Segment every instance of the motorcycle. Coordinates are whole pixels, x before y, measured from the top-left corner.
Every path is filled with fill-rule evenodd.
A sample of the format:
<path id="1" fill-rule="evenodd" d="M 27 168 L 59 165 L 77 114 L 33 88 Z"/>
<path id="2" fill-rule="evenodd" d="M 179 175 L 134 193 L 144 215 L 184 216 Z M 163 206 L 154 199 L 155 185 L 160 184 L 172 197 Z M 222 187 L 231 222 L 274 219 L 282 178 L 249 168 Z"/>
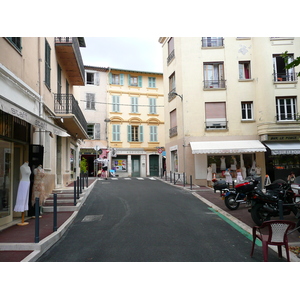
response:
<path id="1" fill-rule="evenodd" d="M 251 213 L 252 221 L 259 226 L 265 221 L 271 220 L 271 217 L 276 217 L 280 216 L 280 199 L 282 202 L 282 215 L 289 215 L 293 212 L 296 218 L 300 218 L 300 211 L 298 206 L 295 200 L 295 194 L 291 187 L 291 185 L 282 180 L 278 179 L 280 180 L 275 180 L 271 185 L 265 186 L 266 192 L 263 192 L 260 188 L 255 188 L 252 192 L 249 198 L 251 201 L 251 207 L 248 211 Z"/>
<path id="2" fill-rule="evenodd" d="M 227 208 L 231 210 L 235 210 L 238 209 L 240 204 L 245 204 L 249 207 L 251 205 L 251 201 L 249 199 L 248 194 L 252 192 L 257 186 L 259 182 L 258 180 L 252 177 L 246 181 L 242 183 L 236 185 L 235 188 L 231 188 L 225 189 L 222 192 L 222 197 Z"/>

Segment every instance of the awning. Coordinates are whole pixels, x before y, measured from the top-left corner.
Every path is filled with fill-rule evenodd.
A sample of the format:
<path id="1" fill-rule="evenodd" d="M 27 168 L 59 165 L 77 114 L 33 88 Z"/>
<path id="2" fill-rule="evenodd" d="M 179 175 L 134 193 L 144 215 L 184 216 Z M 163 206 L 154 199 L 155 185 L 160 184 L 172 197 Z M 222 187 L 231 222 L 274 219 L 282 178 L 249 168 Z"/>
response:
<path id="1" fill-rule="evenodd" d="M 222 154 L 243 153 L 266 152 L 265 146 L 261 142 L 257 140 L 237 140 L 235 141 L 218 141 L 196 142 L 190 142 L 191 148 L 193 154 Z"/>
<path id="2" fill-rule="evenodd" d="M 53 124 L 38 116 L 24 108 L 23 108 L 18 105 L 11 102 L 10 100 L 1 98 L 0 96 L 0 109 L 6 113 L 7 113 L 18 118 L 27 122 L 43 131 L 43 130 L 51 132 L 56 135 L 64 137 L 66 137 L 70 136 L 66 131 L 54 124 Z"/>
<path id="3" fill-rule="evenodd" d="M 295 142 L 291 143 L 292 142 L 279 143 L 275 143 L 271 142 L 269 143 L 265 142 L 264 144 L 271 150 L 271 154 L 274 155 L 281 155 L 288 154 L 292 155 L 296 154 L 300 154 L 300 143 Z"/>

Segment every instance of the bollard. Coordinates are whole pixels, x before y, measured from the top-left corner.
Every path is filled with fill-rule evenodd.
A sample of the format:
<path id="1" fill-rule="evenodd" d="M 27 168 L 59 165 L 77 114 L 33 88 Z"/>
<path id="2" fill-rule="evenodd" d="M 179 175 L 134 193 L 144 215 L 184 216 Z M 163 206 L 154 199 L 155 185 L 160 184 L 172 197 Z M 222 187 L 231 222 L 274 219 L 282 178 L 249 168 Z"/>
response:
<path id="1" fill-rule="evenodd" d="M 76 183 L 77 187 L 77 199 L 79 199 L 80 190 L 79 189 L 79 178 L 77 175 L 77 185 Z"/>
<path id="2" fill-rule="evenodd" d="M 192 191 L 192 175 L 190 175 L 190 188 Z"/>
<path id="3" fill-rule="evenodd" d="M 74 181 L 74 205 L 75 207 L 77 203 L 76 198 L 76 189 L 77 191 L 76 186 L 76 181 Z"/>
<path id="4" fill-rule="evenodd" d="M 53 196 L 53 232 L 56 231 L 57 231 L 57 194 L 54 193 Z"/>
<path id="5" fill-rule="evenodd" d="M 175 178 L 176 173 L 175 175 L 175 171 L 173 175 L 174 175 L 174 182 L 173 180 L 175 186 L 176 183 Z"/>
<path id="6" fill-rule="evenodd" d="M 167 181 L 167 171 L 165 171 L 165 181 Z"/>
<path id="7" fill-rule="evenodd" d="M 279 213 L 279 219 L 282 220 L 283 220 L 283 201 L 281 200 L 278 201 Z"/>
<path id="8" fill-rule="evenodd" d="M 80 173 L 81 177 L 81 180 L 82 190 L 84 190 L 84 173 Z"/>
<path id="9" fill-rule="evenodd" d="M 183 172 L 183 185 L 185 188 L 185 172 Z"/>
<path id="10" fill-rule="evenodd" d="M 88 187 L 88 173 L 86 173 L 86 187 Z"/>
<path id="11" fill-rule="evenodd" d="M 172 183 L 172 171 L 170 171 L 170 183 Z"/>
<path id="12" fill-rule="evenodd" d="M 78 178 L 79 182 L 79 193 L 82 194 L 82 184 L 81 177 L 81 173 L 80 173 Z"/>
<path id="13" fill-rule="evenodd" d="M 36 197 L 35 200 L 35 243 L 39 243 L 39 214 L 40 210 L 39 205 L 39 198 Z"/>

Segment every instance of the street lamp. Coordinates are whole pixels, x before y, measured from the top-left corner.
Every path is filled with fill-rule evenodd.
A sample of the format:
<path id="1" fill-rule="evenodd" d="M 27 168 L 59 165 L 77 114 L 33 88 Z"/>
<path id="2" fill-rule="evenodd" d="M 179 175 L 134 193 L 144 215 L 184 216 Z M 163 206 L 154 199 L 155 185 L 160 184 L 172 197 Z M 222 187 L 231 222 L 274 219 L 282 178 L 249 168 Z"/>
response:
<path id="1" fill-rule="evenodd" d="M 183 95 L 180 95 L 174 92 L 173 91 L 173 95 L 177 96 L 181 98 L 182 106 L 182 121 L 183 137 L 183 154 L 184 170 L 184 183 L 185 185 L 185 180 L 186 166 L 185 149 L 186 145 L 185 147 L 185 135 L 184 118 L 184 108 Z"/>

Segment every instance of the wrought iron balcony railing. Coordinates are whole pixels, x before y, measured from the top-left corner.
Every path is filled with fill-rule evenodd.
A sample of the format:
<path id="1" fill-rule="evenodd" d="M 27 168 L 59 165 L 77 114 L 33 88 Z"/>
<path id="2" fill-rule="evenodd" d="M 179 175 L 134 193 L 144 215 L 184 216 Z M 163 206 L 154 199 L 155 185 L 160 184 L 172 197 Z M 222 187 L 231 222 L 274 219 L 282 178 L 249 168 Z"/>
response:
<path id="1" fill-rule="evenodd" d="M 225 40 L 221 37 L 214 37 L 216 38 L 208 37 L 203 37 L 202 40 L 202 47 L 220 47 L 224 46 L 223 40 Z"/>
<path id="2" fill-rule="evenodd" d="M 224 88 L 222 89 L 226 88 L 226 80 L 204 80 L 204 88 L 207 89 L 217 89 Z"/>
<path id="3" fill-rule="evenodd" d="M 299 119 L 299 115 L 294 113 L 285 113 L 281 114 L 277 114 L 276 117 L 276 121 L 280 122 L 281 121 L 298 121 Z"/>
<path id="4" fill-rule="evenodd" d="M 169 131 L 169 137 L 173 137 L 177 135 L 178 134 L 177 131 L 177 126 L 170 128 Z"/>
<path id="5" fill-rule="evenodd" d="M 207 121 L 205 122 L 206 130 L 210 130 L 223 129 L 227 129 L 227 121 L 223 121 L 219 120 L 221 121 Z"/>
<path id="6" fill-rule="evenodd" d="M 72 94 L 54 94 L 54 112 L 57 114 L 73 114 L 77 119 L 85 131 L 87 131 L 87 123 L 85 118 L 81 110 L 77 101 Z"/>
<path id="7" fill-rule="evenodd" d="M 273 74 L 274 80 L 274 82 L 291 81 L 297 81 L 297 77 L 294 71 L 286 73 L 275 73 Z"/>
<path id="8" fill-rule="evenodd" d="M 167 59 L 167 60 L 168 65 L 173 59 L 175 56 L 175 54 L 174 49 L 169 55 Z"/>

